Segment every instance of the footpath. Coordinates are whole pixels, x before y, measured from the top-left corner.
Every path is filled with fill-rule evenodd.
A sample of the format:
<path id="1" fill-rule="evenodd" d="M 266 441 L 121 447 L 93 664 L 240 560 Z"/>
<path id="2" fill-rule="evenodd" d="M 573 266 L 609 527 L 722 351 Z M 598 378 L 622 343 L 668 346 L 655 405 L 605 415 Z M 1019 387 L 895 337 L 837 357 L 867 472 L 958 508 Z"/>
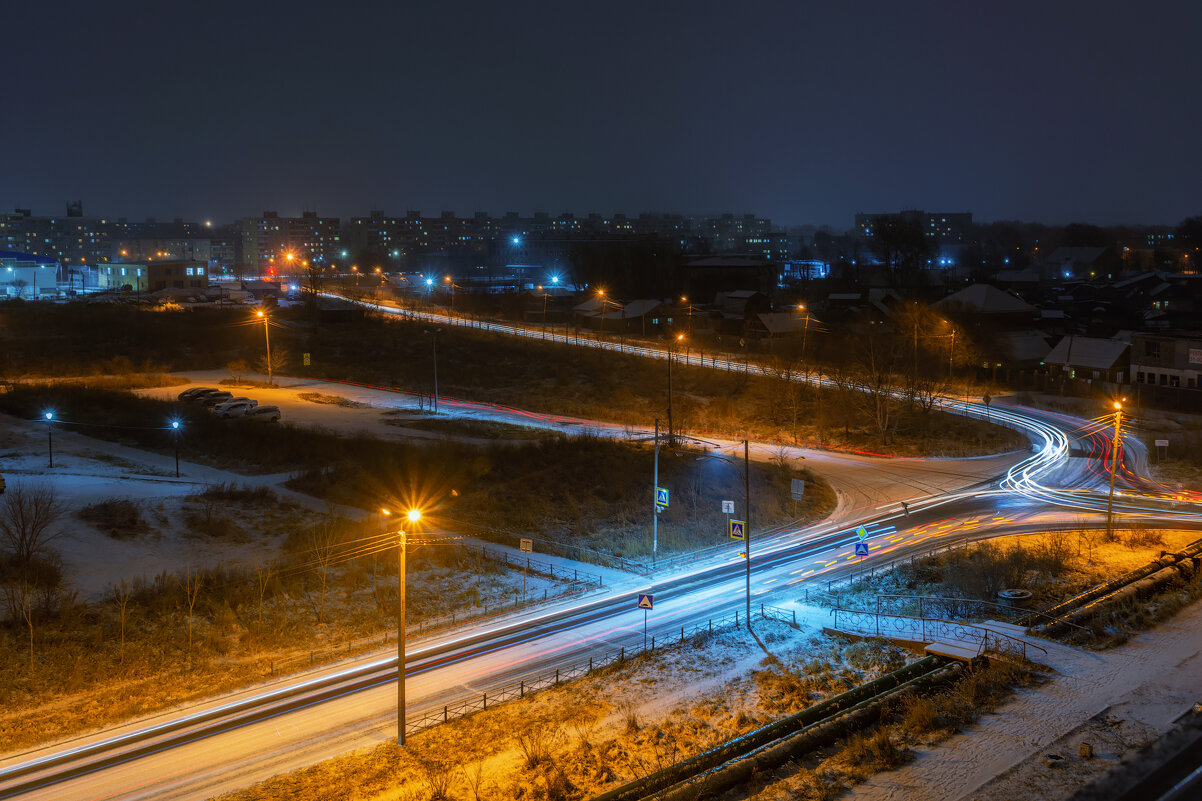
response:
<path id="1" fill-rule="evenodd" d="M 858 801 L 897 801 L 930 796 L 931 788 L 938 788 L 939 799 L 985 801 L 1061 799 L 1115 765 L 1124 752 L 1157 738 L 1202 699 L 1202 600 L 1150 631 L 1142 633 L 1123 645 L 1100 653 L 1046 642 L 1047 654 L 1032 655 L 1051 669 L 1051 680 L 1042 686 L 1019 691 L 1015 697 L 964 731 L 934 746 L 917 749 L 917 759 L 903 768 L 874 776 L 848 794 Z M 1078 756 L 1079 742 L 1090 742 L 1095 756 L 1087 760 Z"/>

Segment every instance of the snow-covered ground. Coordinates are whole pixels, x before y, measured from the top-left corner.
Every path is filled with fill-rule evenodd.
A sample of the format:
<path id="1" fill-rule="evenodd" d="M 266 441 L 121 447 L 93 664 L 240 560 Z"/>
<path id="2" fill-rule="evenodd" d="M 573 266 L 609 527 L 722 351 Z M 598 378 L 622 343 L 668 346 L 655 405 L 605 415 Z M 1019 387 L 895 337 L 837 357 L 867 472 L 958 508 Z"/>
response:
<path id="1" fill-rule="evenodd" d="M 1111 768 L 1126 749 L 1135 748 L 1169 730 L 1174 721 L 1202 699 L 1202 601 L 1124 645 L 1100 653 L 1048 643 L 1048 655 L 1036 657 L 1053 669 L 1053 679 L 1043 686 L 1019 691 L 1016 696 L 967 730 L 935 746 L 918 750 L 916 761 L 900 769 L 881 774 L 856 787 L 850 797 L 874 801 L 894 801 L 929 796 L 932 788 L 939 788 L 938 797 L 950 801 L 969 798 L 979 801 L 1006 799 L 1063 799 L 1088 778 Z M 1094 760 L 1081 760 L 1077 755 L 1078 742 L 1090 742 L 1096 753 Z M 1055 768 L 1045 765 L 1046 755 L 1055 753 L 1063 758 Z"/>

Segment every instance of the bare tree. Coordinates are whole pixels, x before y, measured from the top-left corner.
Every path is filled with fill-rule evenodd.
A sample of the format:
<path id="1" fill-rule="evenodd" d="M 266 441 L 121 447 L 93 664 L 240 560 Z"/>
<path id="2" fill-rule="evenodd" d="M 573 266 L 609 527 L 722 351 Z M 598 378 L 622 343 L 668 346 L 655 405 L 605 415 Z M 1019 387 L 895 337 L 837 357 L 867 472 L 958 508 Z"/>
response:
<path id="1" fill-rule="evenodd" d="M 890 432 L 898 425 L 895 414 L 899 401 L 897 395 L 895 370 L 895 354 L 890 337 L 882 332 L 867 331 L 859 340 L 860 348 L 856 361 L 863 392 L 862 398 L 875 423 L 882 444 L 887 444 Z"/>
<path id="2" fill-rule="evenodd" d="M 28 627 L 29 635 L 29 669 L 32 674 L 34 667 L 34 616 L 33 612 L 34 586 L 23 580 L 17 583 L 14 588 L 14 596 L 21 618 Z"/>
<path id="3" fill-rule="evenodd" d="M 28 571 L 37 557 L 45 555 L 49 544 L 60 533 L 52 527 L 65 514 L 65 508 L 59 501 L 53 488 L 43 484 L 28 485 L 18 484 L 6 493 L 0 507 L 0 538 L 11 551 L 16 567 L 23 573 Z"/>
<path id="4" fill-rule="evenodd" d="M 199 569 L 194 570 L 190 563 L 180 581 L 181 587 L 184 593 L 184 599 L 187 610 L 188 640 L 188 657 L 191 661 L 193 637 L 193 623 L 194 611 L 204 585 L 204 575 Z"/>
<path id="5" fill-rule="evenodd" d="M 311 529 L 308 540 L 309 550 L 314 568 L 313 572 L 317 583 L 317 597 L 314 608 L 317 623 L 325 622 L 324 614 L 330 581 L 330 571 L 336 557 L 338 534 L 333 517 L 329 516 Z"/>
<path id="6" fill-rule="evenodd" d="M 256 564 L 257 593 L 258 605 L 258 625 L 261 631 L 263 622 L 263 608 L 266 593 L 274 576 L 275 569 L 271 562 Z"/>
<path id="7" fill-rule="evenodd" d="M 235 359 L 226 364 L 226 368 L 235 382 L 240 383 L 244 374 L 250 371 L 250 367 L 246 361 L 242 359 Z"/>
<path id="8" fill-rule="evenodd" d="M 284 348 L 273 348 L 270 354 L 270 360 L 266 354 L 257 359 L 255 365 L 257 370 L 262 373 L 275 376 L 287 367 L 290 357 L 289 353 Z"/>
<path id="9" fill-rule="evenodd" d="M 124 662 L 124 647 L 128 607 L 132 592 L 132 587 L 128 581 L 123 579 L 111 588 L 111 598 L 118 613 L 120 629 L 120 662 Z"/>

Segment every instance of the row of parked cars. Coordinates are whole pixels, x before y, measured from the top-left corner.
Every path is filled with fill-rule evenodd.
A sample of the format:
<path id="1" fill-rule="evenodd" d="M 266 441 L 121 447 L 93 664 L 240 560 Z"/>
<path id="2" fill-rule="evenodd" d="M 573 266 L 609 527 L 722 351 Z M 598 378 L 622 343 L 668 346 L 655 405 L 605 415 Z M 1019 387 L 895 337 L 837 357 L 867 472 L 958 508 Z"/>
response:
<path id="1" fill-rule="evenodd" d="M 196 403 L 214 412 L 217 416 L 225 418 L 239 417 L 252 420 L 268 422 L 278 422 L 281 415 L 279 407 L 272 405 L 260 406 L 256 400 L 245 397 L 235 397 L 230 391 L 205 387 L 194 387 L 181 392 L 178 400 Z"/>

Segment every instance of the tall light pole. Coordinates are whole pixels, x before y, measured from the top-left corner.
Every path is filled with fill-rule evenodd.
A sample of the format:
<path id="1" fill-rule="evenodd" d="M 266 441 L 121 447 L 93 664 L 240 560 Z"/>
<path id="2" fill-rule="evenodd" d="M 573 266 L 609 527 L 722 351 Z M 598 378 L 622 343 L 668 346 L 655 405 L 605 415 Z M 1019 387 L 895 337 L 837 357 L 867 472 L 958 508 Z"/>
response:
<path id="1" fill-rule="evenodd" d="M 271 386 L 273 382 L 272 367 L 270 350 L 269 331 L 269 319 L 263 310 L 259 310 L 256 315 L 263 320 L 264 330 L 266 354 L 266 364 L 268 380 L 268 385 Z"/>
<path id="2" fill-rule="evenodd" d="M 400 747 L 405 747 L 405 725 L 406 709 L 405 686 L 406 669 L 405 652 L 406 578 L 406 555 L 408 534 L 403 523 L 397 530 L 398 564 L 398 600 L 396 612 L 398 635 L 397 640 L 398 646 L 398 727 L 397 742 Z M 413 508 L 406 515 L 408 524 L 415 528 L 422 516 L 420 510 Z M 388 509 L 382 509 L 383 514 L 388 517 L 391 513 Z"/>
<path id="3" fill-rule="evenodd" d="M 451 275 L 446 275 L 444 281 L 450 286 L 450 293 L 449 314 L 453 317 L 454 307 L 454 294 L 455 284 Z"/>
<path id="4" fill-rule="evenodd" d="M 47 424 L 48 444 L 49 467 L 53 469 L 53 453 L 52 430 L 52 426 L 54 414 L 53 411 L 47 411 L 44 415 Z"/>
<path id="5" fill-rule="evenodd" d="M 1113 406 L 1115 410 L 1114 433 L 1112 444 L 1111 462 L 1107 516 L 1106 540 L 1110 541 L 1113 535 L 1113 502 L 1116 471 L 1118 463 L 1120 459 L 1121 449 L 1122 400 L 1113 402 Z"/>
<path id="6" fill-rule="evenodd" d="M 179 420 L 172 420 L 170 426 L 173 432 L 175 457 L 175 477 L 180 478 L 179 457 L 179 438 L 181 425 Z"/>
<path id="7" fill-rule="evenodd" d="M 660 507 L 658 503 L 658 467 L 660 446 L 659 437 L 659 419 L 657 418 L 655 422 L 654 457 L 653 482 L 653 569 L 657 564 L 658 541 L 658 517 L 660 513 Z"/>
<path id="8" fill-rule="evenodd" d="M 808 326 L 810 319 L 810 313 L 804 304 L 798 304 L 798 311 L 805 311 L 805 318 L 803 330 L 803 339 L 802 358 L 803 364 L 805 361 L 806 344 L 808 337 Z"/>
<path id="9" fill-rule="evenodd" d="M 673 421 L 673 386 L 672 381 L 673 355 L 676 348 L 680 345 L 670 345 L 668 351 L 668 441 L 669 447 L 675 447 L 675 441 Z M 678 343 L 684 341 L 684 334 L 680 333 L 676 335 L 675 340 Z"/>

